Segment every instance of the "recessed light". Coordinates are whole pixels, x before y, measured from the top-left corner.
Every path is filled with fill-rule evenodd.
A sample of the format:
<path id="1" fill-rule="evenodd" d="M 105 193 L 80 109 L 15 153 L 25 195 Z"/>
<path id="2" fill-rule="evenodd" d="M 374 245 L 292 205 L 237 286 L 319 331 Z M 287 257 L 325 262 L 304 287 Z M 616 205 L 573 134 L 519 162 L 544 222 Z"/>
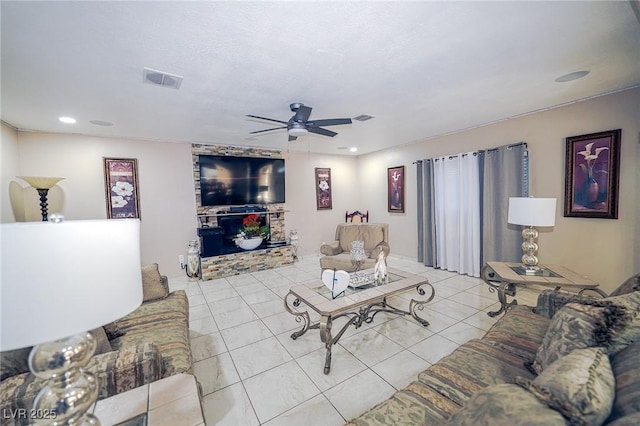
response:
<path id="1" fill-rule="evenodd" d="M 341 146 L 336 148 L 339 150 L 345 150 L 348 148 L 344 146 Z"/>
<path id="2" fill-rule="evenodd" d="M 59 117 L 59 121 L 60 121 L 67 124 L 72 124 L 76 123 L 76 119 L 75 119 L 71 117 Z"/>
<path id="3" fill-rule="evenodd" d="M 113 126 L 113 123 L 107 121 L 99 120 L 93 120 L 89 122 L 94 125 L 103 126 Z"/>
<path id="4" fill-rule="evenodd" d="M 354 120 L 361 121 L 366 121 L 371 119 L 375 117 L 365 114 L 361 114 L 363 115 L 359 115 L 355 117 L 354 116 Z"/>
<path id="5" fill-rule="evenodd" d="M 350 152 L 357 152 L 358 150 L 358 148 L 356 147 L 352 147 L 348 150 L 350 150 Z"/>
<path id="6" fill-rule="evenodd" d="M 588 70 L 581 70 L 583 71 L 578 71 L 567 74 L 559 77 L 554 80 L 559 83 L 563 82 L 567 82 L 579 79 L 584 77 L 590 73 L 590 71 Z"/>

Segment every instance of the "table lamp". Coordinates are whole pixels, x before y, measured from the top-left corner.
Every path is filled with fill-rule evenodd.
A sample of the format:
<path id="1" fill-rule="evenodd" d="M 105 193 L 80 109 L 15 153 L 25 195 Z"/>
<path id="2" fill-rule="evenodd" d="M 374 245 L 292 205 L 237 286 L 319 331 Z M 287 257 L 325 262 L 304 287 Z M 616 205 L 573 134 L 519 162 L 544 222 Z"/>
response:
<path id="1" fill-rule="evenodd" d="M 523 241 L 522 245 L 523 255 L 521 259 L 523 264 L 523 269 L 526 275 L 534 275 L 539 273 L 538 259 L 535 255 L 538 249 L 538 246 L 535 241 L 538 236 L 538 232 L 535 226 L 555 226 L 556 198 L 509 197 L 508 220 L 508 224 L 521 225 L 525 226 L 522 232 Z"/>
<path id="2" fill-rule="evenodd" d="M 36 397 L 33 407 L 33 413 L 54 413 L 56 425 L 77 424 L 100 425 L 99 421 L 87 411 L 96 400 L 99 386 L 95 377 L 82 369 L 91 358 L 96 347 L 96 340 L 87 331 L 101 326 L 128 314 L 142 303 L 142 287 L 139 238 L 140 222 L 136 219 L 67 221 L 57 218 L 58 221 L 10 223 L 0 224 L 2 257 L 1 255 L 0 350 L 6 351 L 35 345 L 29 356 L 29 367 L 33 374 L 48 381 Z M 53 419 L 41 419 L 50 425 Z"/>
<path id="3" fill-rule="evenodd" d="M 17 177 L 25 181 L 30 185 L 36 189 L 40 197 L 40 205 L 41 209 L 42 221 L 48 221 L 48 210 L 47 201 L 48 191 L 60 181 L 64 179 L 63 177 L 45 177 L 23 176 L 19 176 Z"/>

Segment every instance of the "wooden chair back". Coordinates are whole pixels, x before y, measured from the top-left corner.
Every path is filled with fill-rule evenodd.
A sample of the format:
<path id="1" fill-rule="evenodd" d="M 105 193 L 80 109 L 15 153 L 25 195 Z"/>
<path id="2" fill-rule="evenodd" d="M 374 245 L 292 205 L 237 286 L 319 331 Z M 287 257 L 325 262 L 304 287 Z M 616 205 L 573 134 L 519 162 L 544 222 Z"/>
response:
<path id="1" fill-rule="evenodd" d="M 368 211 L 364 213 L 357 211 L 350 213 L 347 211 L 345 215 L 345 222 L 358 223 L 368 223 L 368 218 L 369 214 Z"/>

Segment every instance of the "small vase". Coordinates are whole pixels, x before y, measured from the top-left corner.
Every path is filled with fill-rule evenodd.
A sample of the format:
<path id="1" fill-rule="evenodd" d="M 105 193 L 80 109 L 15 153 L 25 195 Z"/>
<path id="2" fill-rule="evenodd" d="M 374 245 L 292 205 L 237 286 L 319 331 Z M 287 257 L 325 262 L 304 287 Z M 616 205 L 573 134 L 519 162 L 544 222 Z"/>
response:
<path id="1" fill-rule="evenodd" d="M 591 177 L 590 176 L 585 187 L 585 197 L 588 204 L 593 204 L 597 200 L 598 196 L 599 187 L 597 181 Z"/>
<path id="2" fill-rule="evenodd" d="M 239 240 L 235 244 L 239 247 L 244 250 L 252 250 L 258 247 L 262 243 L 263 239 L 262 237 L 254 237 L 250 238 L 246 238 L 241 240 Z"/>

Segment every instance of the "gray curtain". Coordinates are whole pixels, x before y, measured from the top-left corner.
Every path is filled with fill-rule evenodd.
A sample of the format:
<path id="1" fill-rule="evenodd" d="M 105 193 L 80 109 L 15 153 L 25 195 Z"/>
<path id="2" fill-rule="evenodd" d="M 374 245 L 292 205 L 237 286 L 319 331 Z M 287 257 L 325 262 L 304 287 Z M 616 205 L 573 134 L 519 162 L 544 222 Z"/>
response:
<path id="1" fill-rule="evenodd" d="M 433 173 L 432 160 L 427 159 L 416 162 L 417 168 L 417 184 L 418 212 L 417 216 L 418 224 L 418 260 L 426 266 L 436 267 L 436 246 L 435 231 L 434 208 Z"/>
<path id="2" fill-rule="evenodd" d="M 479 181 L 481 191 L 480 202 L 482 234 L 481 243 L 481 265 L 489 261 L 519 262 L 522 254 L 521 245 L 521 229 L 507 223 L 509 197 L 519 197 L 528 196 L 528 156 L 526 143 L 523 142 L 478 152 L 480 160 Z M 436 242 L 434 193 L 433 186 L 433 159 L 417 160 L 418 238 L 418 260 L 426 266 L 436 267 L 436 257 L 437 251 Z"/>
<path id="3" fill-rule="evenodd" d="M 507 224 L 509 197 L 519 197 L 528 196 L 528 161 L 527 148 L 525 142 L 513 145 L 504 146 L 479 153 L 481 161 L 481 176 L 482 194 L 481 198 L 482 224 L 482 264 L 489 261 L 519 262 L 522 255 L 521 245 L 522 240 L 520 227 Z"/>

